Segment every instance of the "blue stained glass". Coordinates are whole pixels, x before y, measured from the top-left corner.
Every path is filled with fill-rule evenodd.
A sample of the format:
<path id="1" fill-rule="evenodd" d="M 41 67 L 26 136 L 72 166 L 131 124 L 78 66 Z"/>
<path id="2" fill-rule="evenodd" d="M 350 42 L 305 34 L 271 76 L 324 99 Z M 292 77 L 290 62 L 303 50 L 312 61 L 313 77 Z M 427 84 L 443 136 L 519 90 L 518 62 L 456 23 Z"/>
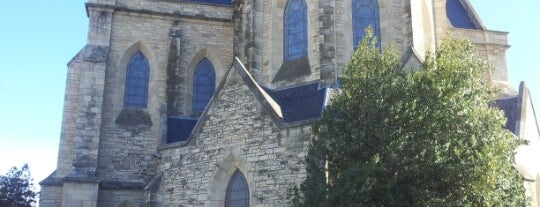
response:
<path id="1" fill-rule="evenodd" d="M 352 0 L 352 16 L 353 40 L 354 48 L 356 48 L 364 36 L 365 35 L 364 30 L 366 27 L 371 26 L 373 30 L 374 35 L 377 39 L 377 46 L 381 47 L 380 46 L 380 33 L 379 10 L 377 0 Z"/>
<path id="2" fill-rule="evenodd" d="M 472 20 L 468 15 L 466 10 L 462 3 L 458 0 L 447 0 L 446 3 L 446 10 L 447 16 L 449 21 L 452 26 L 457 28 L 472 29 L 476 29 L 476 27 Z"/>
<path id="3" fill-rule="evenodd" d="M 238 170 L 237 169 L 231 178 L 228 184 L 226 194 L 226 200 L 225 207 L 248 207 L 249 205 L 249 190 L 246 179 L 245 178 L 243 174 Z"/>
<path id="4" fill-rule="evenodd" d="M 304 0 L 289 0 L 285 9 L 284 22 L 284 59 L 285 61 L 297 59 L 307 56 L 307 6 Z"/>
<path id="5" fill-rule="evenodd" d="M 193 114 L 201 114 L 204 110 L 214 92 L 215 86 L 215 74 L 214 69 L 211 63 L 207 58 L 203 58 L 198 64 L 195 71 L 193 78 L 193 89 L 192 110 Z"/>
<path id="6" fill-rule="evenodd" d="M 147 106 L 148 89 L 149 73 L 149 65 L 147 60 L 144 55 L 140 52 L 136 52 L 131 58 L 128 64 L 126 71 L 125 91 L 124 96 L 124 107 L 141 108 L 146 108 Z"/>

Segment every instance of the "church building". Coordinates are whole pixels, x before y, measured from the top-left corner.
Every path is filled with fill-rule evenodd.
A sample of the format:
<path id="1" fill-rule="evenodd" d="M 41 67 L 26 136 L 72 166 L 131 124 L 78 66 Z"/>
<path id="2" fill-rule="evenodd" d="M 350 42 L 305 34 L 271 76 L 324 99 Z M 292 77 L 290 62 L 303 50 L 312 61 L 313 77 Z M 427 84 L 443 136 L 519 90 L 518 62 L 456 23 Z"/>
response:
<path id="1" fill-rule="evenodd" d="M 473 42 L 480 55 L 494 67 L 494 71 L 488 75 L 493 84 L 503 89 L 503 94 L 496 102 L 508 118 L 506 128 L 528 142 L 517 151 L 516 166 L 521 173 L 533 206 L 539 206 L 536 196 L 540 191 L 538 161 L 540 149 L 540 138 L 529 91 L 523 83 L 517 91 L 508 85 L 505 51 L 508 47 L 507 32 L 487 30 L 468 0 L 87 0 L 86 9 L 89 22 L 87 43 L 68 64 L 62 126 L 56 170 L 41 183 L 40 207 L 154 207 L 187 206 L 233 207 L 256 206 L 279 207 L 288 205 L 288 189 L 301 183 L 306 177 L 305 160 L 309 142 L 313 137 L 312 124 L 319 119 L 331 93 L 337 90 L 339 78 L 367 26 L 372 27 L 381 47 L 392 46 L 397 50 L 403 64 L 409 67 L 417 67 L 446 35 L 466 38 Z"/>

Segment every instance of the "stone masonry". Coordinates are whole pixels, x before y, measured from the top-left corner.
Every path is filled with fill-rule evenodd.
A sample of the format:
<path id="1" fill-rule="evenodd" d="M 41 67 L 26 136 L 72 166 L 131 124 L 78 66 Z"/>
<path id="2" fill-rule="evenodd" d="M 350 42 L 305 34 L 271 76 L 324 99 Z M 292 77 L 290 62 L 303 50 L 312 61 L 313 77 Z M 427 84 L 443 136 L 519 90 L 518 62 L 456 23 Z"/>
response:
<path id="1" fill-rule="evenodd" d="M 333 88 L 339 87 L 339 78 L 354 50 L 353 39 L 352 0 L 304 0 L 307 13 L 307 53 L 302 71 L 284 60 L 284 12 L 290 0 L 88 0 L 86 5 L 89 22 L 87 45 L 68 63 L 64 108 L 57 169 L 41 183 L 40 207 L 114 207 L 227 206 L 230 179 L 237 172 L 241 172 L 246 183 L 246 201 L 249 206 L 288 206 L 288 189 L 301 183 L 306 177 L 305 162 L 309 141 L 314 137 L 310 127 L 318 118 Z M 521 96 L 518 113 L 524 117 L 515 121 L 520 126 L 532 127 L 532 106 L 527 105 L 528 90 L 523 86 L 518 92 L 508 86 L 505 52 L 508 47 L 506 33 L 487 30 L 467 0 L 376 0 L 379 9 L 380 41 L 383 47 L 391 46 L 398 51 L 405 66 L 414 67 L 421 63 L 447 33 L 469 39 L 476 45 L 480 55 L 495 67 L 495 71 L 488 76 L 494 84 L 503 88 L 507 99 L 501 103 L 508 107 L 517 106 L 516 100 Z M 142 53 L 149 66 L 145 107 L 128 107 L 125 103 L 128 67 L 135 53 Z M 194 78 L 202 59 L 211 62 L 215 88 L 202 114 L 192 111 L 196 88 Z M 453 26 L 446 6 L 449 1 L 458 2 L 472 28 L 460 28 Z M 170 120 L 196 123 L 176 141 L 170 143 L 171 130 L 184 127 L 171 125 Z M 526 176 L 529 194 L 535 195 L 538 184 L 535 176 Z M 515 133 L 519 136 L 536 137 L 528 128 Z"/>

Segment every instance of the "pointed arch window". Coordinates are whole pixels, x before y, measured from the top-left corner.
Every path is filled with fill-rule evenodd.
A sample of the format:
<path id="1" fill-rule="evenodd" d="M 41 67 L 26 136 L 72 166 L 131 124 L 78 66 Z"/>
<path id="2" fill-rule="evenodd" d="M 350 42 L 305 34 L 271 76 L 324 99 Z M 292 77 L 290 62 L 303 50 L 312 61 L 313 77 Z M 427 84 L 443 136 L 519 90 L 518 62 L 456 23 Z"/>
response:
<path id="1" fill-rule="evenodd" d="M 304 0 L 289 0 L 286 5 L 284 17 L 284 61 L 299 59 L 307 56 L 307 6 Z"/>
<path id="2" fill-rule="evenodd" d="M 364 36 L 365 35 L 364 30 L 366 27 L 371 26 L 373 30 L 374 37 L 378 38 L 377 39 L 377 46 L 381 47 L 380 46 L 380 31 L 379 8 L 377 0 L 352 0 L 352 16 L 353 40 L 354 48 L 356 48 Z"/>
<path id="3" fill-rule="evenodd" d="M 139 51 L 134 54 L 129 61 L 127 66 L 126 73 L 125 89 L 124 98 L 124 106 L 132 108 L 146 108 L 147 106 L 148 93 L 149 71 L 150 70 L 148 62 L 145 56 Z"/>
<path id="4" fill-rule="evenodd" d="M 228 184 L 226 194 L 225 207 L 248 207 L 249 205 L 249 190 L 247 182 L 243 174 L 238 170 L 237 169 L 231 178 Z"/>
<path id="5" fill-rule="evenodd" d="M 215 75 L 214 68 L 210 61 L 206 58 L 203 58 L 196 67 L 193 78 L 193 89 L 192 108 L 192 112 L 197 115 L 201 114 L 204 110 L 214 92 L 215 84 Z"/>
<path id="6" fill-rule="evenodd" d="M 466 9 L 462 3 L 458 0 L 447 0 L 446 3 L 446 9 L 447 17 L 451 25 L 456 28 L 473 29 L 477 29 L 473 20 L 468 13 Z"/>

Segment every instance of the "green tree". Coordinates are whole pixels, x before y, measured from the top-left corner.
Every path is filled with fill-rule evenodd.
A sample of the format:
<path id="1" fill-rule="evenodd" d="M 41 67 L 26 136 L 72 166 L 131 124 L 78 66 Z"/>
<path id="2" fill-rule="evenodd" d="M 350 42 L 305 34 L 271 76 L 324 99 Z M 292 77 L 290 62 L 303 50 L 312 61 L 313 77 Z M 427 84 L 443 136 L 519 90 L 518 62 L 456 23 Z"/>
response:
<path id="1" fill-rule="evenodd" d="M 34 191 L 33 180 L 31 177 L 29 168 L 27 164 L 24 164 L 22 168 L 13 167 L 9 170 L 7 174 L 0 176 L 0 207 L 31 207 L 36 201 L 35 197 L 38 194 Z"/>
<path id="2" fill-rule="evenodd" d="M 519 143 L 519 139 L 502 127 L 505 122 L 503 112 L 488 105 L 496 94 L 484 76 L 491 70 L 486 62 L 475 56 L 472 44 L 466 40 L 445 39 L 432 56 L 427 58 L 419 69 L 402 69 L 395 51 L 388 49 L 380 50 L 376 46 L 376 41 L 368 31 L 349 63 L 344 73 L 340 90 L 331 100 L 319 123 L 314 126 L 316 137 L 311 143 L 306 161 L 307 165 L 307 178 L 295 192 L 291 202 L 296 206 L 526 206 L 527 200 L 521 177 L 513 167 L 515 150 Z"/>

